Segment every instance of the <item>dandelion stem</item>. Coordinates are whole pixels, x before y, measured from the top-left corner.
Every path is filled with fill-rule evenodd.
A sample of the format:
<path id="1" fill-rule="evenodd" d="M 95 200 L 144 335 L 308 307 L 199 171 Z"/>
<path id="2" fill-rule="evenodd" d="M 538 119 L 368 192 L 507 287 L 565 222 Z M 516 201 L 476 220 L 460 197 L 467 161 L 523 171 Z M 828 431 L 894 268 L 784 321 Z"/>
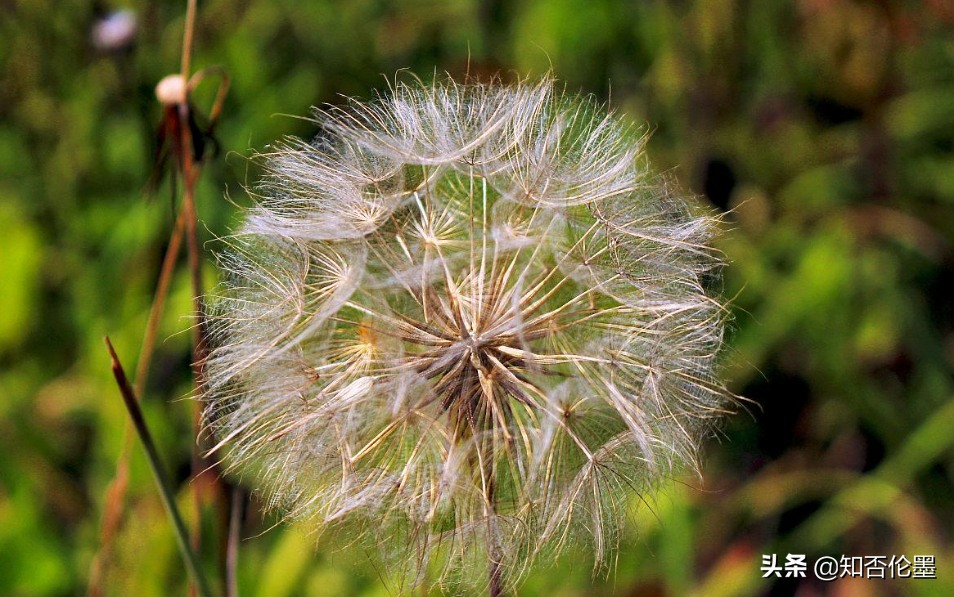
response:
<path id="1" fill-rule="evenodd" d="M 197 556 L 190 547 L 186 528 L 176 504 L 172 489 L 166 476 L 156 448 L 133 389 L 130 385 L 119 359 L 108 337 L 103 337 L 111 358 L 111 367 L 125 405 L 138 435 L 142 443 L 164 506 L 173 524 L 175 534 L 180 551 L 189 574 L 198 587 L 198 595 L 211 597 L 212 593 L 201 569 Z"/>
<path id="2" fill-rule="evenodd" d="M 239 542 L 241 538 L 241 526 L 243 511 L 244 496 L 240 486 L 235 485 L 232 489 L 230 520 L 226 556 L 226 597 L 238 597 L 237 571 Z"/>
<path id="3" fill-rule="evenodd" d="M 503 597 L 502 569 L 499 562 L 491 562 L 489 573 L 490 580 L 489 581 L 489 593 L 490 597 Z"/>
<path id="4" fill-rule="evenodd" d="M 487 544 L 489 560 L 489 597 L 503 597 L 503 573 L 500 550 L 498 548 L 492 524 L 488 530 L 490 531 Z M 488 458 L 481 466 L 486 466 L 487 490 L 486 498 L 495 524 L 497 515 L 497 500 L 496 481 L 494 472 L 495 450 L 492 440 L 488 447 Z"/>

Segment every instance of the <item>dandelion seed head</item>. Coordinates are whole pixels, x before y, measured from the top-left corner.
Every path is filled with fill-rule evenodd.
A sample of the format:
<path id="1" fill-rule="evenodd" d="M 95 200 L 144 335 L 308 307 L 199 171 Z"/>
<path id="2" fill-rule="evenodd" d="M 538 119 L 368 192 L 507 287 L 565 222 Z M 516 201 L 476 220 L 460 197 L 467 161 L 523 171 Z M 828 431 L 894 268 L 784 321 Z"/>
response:
<path id="1" fill-rule="evenodd" d="M 211 344 L 207 370 L 206 423 L 226 466 L 251 476 L 269 505 L 320 530 L 338 526 L 376 541 L 390 561 L 403 564 L 408 585 L 436 579 L 459 586 L 480 585 L 490 560 L 513 583 L 530 562 L 584 541 L 592 547 L 597 567 L 605 565 L 618 542 L 634 493 L 646 493 L 680 467 L 695 465 L 698 447 L 733 400 L 715 375 L 725 310 L 708 288 L 720 262 L 708 244 L 715 222 L 647 166 L 643 134 L 593 100 L 557 93 L 551 81 L 511 86 L 443 81 L 400 83 L 374 101 L 316 111 L 324 133 L 312 143 L 289 138 L 261 156 L 266 176 L 255 191 L 256 203 L 219 258 L 227 282 L 210 304 Z"/>

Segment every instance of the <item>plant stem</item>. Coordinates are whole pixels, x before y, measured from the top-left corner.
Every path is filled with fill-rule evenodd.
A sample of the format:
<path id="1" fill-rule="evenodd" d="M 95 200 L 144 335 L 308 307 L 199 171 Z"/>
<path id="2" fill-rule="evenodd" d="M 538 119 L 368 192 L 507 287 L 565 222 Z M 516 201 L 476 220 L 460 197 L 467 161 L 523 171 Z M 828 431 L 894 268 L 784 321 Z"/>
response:
<path id="1" fill-rule="evenodd" d="M 117 469 L 114 478 L 107 489 L 101 531 L 101 547 L 93 562 L 88 589 L 88 597 L 98 597 L 103 594 L 103 584 L 106 570 L 112 560 L 114 539 L 121 525 L 129 474 L 129 457 L 132 447 L 132 432 L 128 421 L 124 428 L 121 451 L 117 461 Z M 163 262 L 159 279 L 152 304 L 134 379 L 134 394 L 138 397 L 144 394 L 160 319 L 182 242 L 184 220 L 181 212 L 175 224 Z"/>
<path id="2" fill-rule="evenodd" d="M 488 539 L 487 544 L 489 564 L 489 597 L 503 597 L 503 572 L 499 550 L 497 549 L 495 528 L 488 521 Z M 485 464 L 486 468 L 487 488 L 487 499 L 493 519 L 497 517 L 496 488 L 494 469 L 494 447 L 492 441 L 488 447 L 489 456 Z"/>
<path id="3" fill-rule="evenodd" d="M 166 476 L 150 432 L 143 416 L 133 389 L 130 385 L 117 355 L 108 337 L 103 337 L 111 358 L 112 371 L 135 429 L 142 443 L 162 501 L 173 524 L 178 546 L 189 574 L 197 585 L 199 594 L 204 597 L 211 597 L 212 593 L 196 556 L 190 547 L 186 528 L 175 501 L 173 492 Z"/>
<path id="4" fill-rule="evenodd" d="M 188 0 L 187 5 L 187 9 L 183 39 L 183 47 L 181 59 L 181 75 L 187 81 L 190 75 L 193 35 L 196 10 L 196 0 Z"/>
<path id="5" fill-rule="evenodd" d="M 229 86 L 229 77 L 221 67 L 210 67 L 190 77 L 197 0 L 188 0 L 183 39 L 181 63 L 181 76 L 188 81 L 187 99 L 177 107 L 180 127 L 174 136 L 179 142 L 177 149 L 181 156 L 174 176 L 181 175 L 185 189 L 182 207 L 179 212 L 164 260 L 151 309 L 134 380 L 133 396 L 143 395 L 154 348 L 160 319 L 184 236 L 187 236 L 188 258 L 194 306 L 199 319 L 195 329 L 193 348 L 193 370 L 196 389 L 201 393 L 203 386 L 203 366 L 206 350 L 206 333 L 201 302 L 202 290 L 200 253 L 197 230 L 197 214 L 195 204 L 195 186 L 202 166 L 193 153 L 191 130 L 189 126 L 191 105 L 188 97 L 194 87 L 210 73 L 219 73 L 221 80 L 209 118 L 209 134 L 219 118 Z M 132 434 L 127 422 L 114 479 L 107 490 L 101 534 L 101 548 L 92 563 L 88 593 L 91 597 L 98 597 L 103 594 L 103 580 L 112 555 L 115 536 L 121 525 L 129 474 L 128 469 L 129 454 L 132 448 Z M 208 468 L 198 448 L 200 428 L 201 410 L 197 401 L 193 410 L 193 432 L 197 440 L 192 452 L 193 494 L 193 505 L 196 522 L 191 538 L 193 552 L 197 553 L 201 550 L 202 505 L 204 501 L 203 480 Z M 190 582 L 190 594 L 195 594 L 195 585 Z M 216 487 L 217 478 L 213 478 L 211 486 Z"/>
<path id="6" fill-rule="evenodd" d="M 195 186 L 200 170 L 194 160 L 192 140 L 190 102 L 184 101 L 178 105 L 180 133 L 181 172 L 184 188 L 182 207 L 194 308 L 198 321 L 194 327 L 193 344 L 193 371 L 196 390 L 201 396 L 204 387 L 205 327 L 201 298 L 203 293 L 200 252 L 197 229 L 197 212 L 195 202 Z M 207 469 L 199 448 L 201 409 L 198 400 L 193 407 L 193 431 L 196 441 L 193 446 L 191 467 L 193 478 L 194 511 L 199 523 L 194 527 L 191 539 L 193 548 L 197 553 L 201 548 L 202 539 L 201 528 L 203 495 L 202 477 Z M 189 81 L 196 8 L 196 0 L 188 0 L 182 53 L 181 74 L 184 80 Z"/>
<path id="7" fill-rule="evenodd" d="M 499 562 L 492 562 L 490 568 L 489 593 L 490 597 L 503 597 L 502 571 Z"/>
<path id="8" fill-rule="evenodd" d="M 226 556 L 226 581 L 227 597 L 238 597 L 237 571 L 239 542 L 241 538 L 241 524 L 243 513 L 243 506 L 244 496 L 240 486 L 236 485 L 232 488 L 230 519 Z"/>
<path id="9" fill-rule="evenodd" d="M 184 183 L 182 210 L 185 221 L 185 232 L 193 300 L 193 307 L 197 321 L 193 328 L 193 371 L 195 386 L 198 394 L 202 396 L 204 389 L 205 335 L 205 324 L 201 297 L 203 292 L 201 270 L 200 249 L 197 230 L 197 216 L 194 190 L 199 171 L 193 160 L 191 132 L 188 123 L 190 118 L 188 101 L 179 104 L 181 132 L 180 136 L 182 155 L 182 176 Z M 193 548 L 198 552 L 201 548 L 202 538 L 201 528 L 203 496 L 203 477 L 208 469 L 200 452 L 199 441 L 201 418 L 201 409 L 200 402 L 196 400 L 193 410 L 193 434 L 196 439 L 193 445 L 191 466 L 193 478 L 194 510 L 199 523 L 194 527 L 191 539 Z"/>
<path id="10" fill-rule="evenodd" d="M 151 307 L 134 379 L 134 389 L 138 397 L 144 395 L 160 320 L 173 275 L 182 242 L 184 223 L 184 214 L 180 211 L 175 223 L 163 261 L 153 302 Z"/>

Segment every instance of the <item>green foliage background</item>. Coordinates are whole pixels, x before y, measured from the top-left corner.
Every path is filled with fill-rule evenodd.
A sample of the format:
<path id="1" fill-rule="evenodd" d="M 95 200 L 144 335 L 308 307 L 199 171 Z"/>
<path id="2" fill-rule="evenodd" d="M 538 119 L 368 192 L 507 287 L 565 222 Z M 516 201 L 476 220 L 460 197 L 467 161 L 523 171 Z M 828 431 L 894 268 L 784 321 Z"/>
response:
<path id="1" fill-rule="evenodd" d="M 198 193 L 204 240 L 226 232 L 238 214 L 224 194 L 243 204 L 242 183 L 257 176 L 245 157 L 285 134 L 312 135 L 310 123 L 290 117 L 345 94 L 367 97 L 399 69 L 510 78 L 553 71 L 571 91 L 591 92 L 655 131 L 648 149 L 656 163 L 718 209 L 730 210 L 720 245 L 731 263 L 724 282 L 735 312 L 725 375 L 754 405 L 727 421 L 724 437 L 710 443 L 703 480 L 688 474 L 638 510 L 612 577 L 592 579 L 589 564 L 575 553 L 528 578 L 519 595 L 954 595 L 954 248 L 954 8 L 949 1 L 751 0 L 493 0 L 365 0 L 306 2 L 290 0 L 200 1 L 194 66 L 224 65 L 234 82 L 217 135 L 221 149 L 204 172 Z M 114 472 L 127 417 L 111 378 L 101 337 L 109 333 L 132 371 L 172 219 L 167 185 L 152 202 L 143 198 L 159 109 L 152 90 L 159 78 L 178 69 L 185 2 L 123 2 L 140 17 L 135 47 L 111 54 L 93 49 L 89 30 L 99 14 L 120 4 L 74 0 L 6 0 L 0 11 L 0 595 L 83 595 L 98 542 L 105 490 Z M 243 530 L 239 578 L 241 595 L 388 595 L 391 589 L 363 551 L 335 551 L 294 526 L 277 526 L 252 500 Z M 172 288 L 144 409 L 186 504 L 191 432 L 189 356 L 190 295 L 186 270 L 181 268 Z M 144 458 L 137 445 L 125 521 L 105 588 L 111 594 L 185 594 L 185 575 Z M 936 555 L 938 580 L 869 581 L 761 579 L 761 555 L 791 553 L 819 556 Z M 219 578 L 219 546 L 209 543 L 203 555 L 210 576 Z M 203 522 L 211 533 L 217 521 L 211 511 Z"/>

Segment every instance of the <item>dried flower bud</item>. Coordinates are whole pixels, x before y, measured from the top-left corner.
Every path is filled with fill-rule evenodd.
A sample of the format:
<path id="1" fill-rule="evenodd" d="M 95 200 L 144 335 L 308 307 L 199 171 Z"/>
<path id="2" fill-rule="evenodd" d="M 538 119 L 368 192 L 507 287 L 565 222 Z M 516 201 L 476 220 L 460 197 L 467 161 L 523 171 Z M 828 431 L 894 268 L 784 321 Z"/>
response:
<path id="1" fill-rule="evenodd" d="M 590 99 L 559 95 L 546 80 L 538 85 L 397 84 L 389 96 L 316 113 L 326 133 L 311 143 L 292 138 L 262 156 L 266 174 L 244 224 L 219 258 L 228 280 L 211 305 L 212 351 L 207 363 L 207 424 L 228 466 L 251 475 L 270 506 L 322 528 L 341 526 L 379 541 L 391 561 L 408 565 L 413 583 L 438 570 L 443 581 L 487 587 L 487 561 L 511 583 L 535 557 L 584 540 L 592 546 L 599 566 L 616 543 L 634 491 L 644 492 L 688 462 L 732 399 L 714 375 L 714 359 L 722 341 L 724 307 L 704 287 L 719 262 L 707 245 L 713 223 L 647 167 L 642 135 Z"/>
<path id="2" fill-rule="evenodd" d="M 163 78 L 157 85 L 155 89 L 155 93 L 158 100 L 165 106 L 172 106 L 180 104 L 187 100 L 187 83 L 185 78 L 180 74 L 171 74 Z"/>

